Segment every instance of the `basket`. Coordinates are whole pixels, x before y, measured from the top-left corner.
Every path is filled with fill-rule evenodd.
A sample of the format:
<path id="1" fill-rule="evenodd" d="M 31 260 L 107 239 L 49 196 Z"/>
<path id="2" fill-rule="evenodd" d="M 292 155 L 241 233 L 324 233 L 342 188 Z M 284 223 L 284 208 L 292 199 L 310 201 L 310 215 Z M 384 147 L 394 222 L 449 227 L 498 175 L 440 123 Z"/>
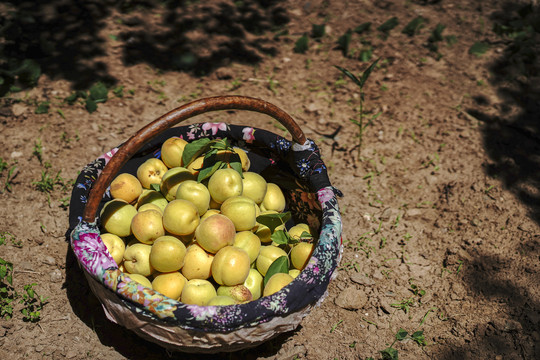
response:
<path id="1" fill-rule="evenodd" d="M 337 199 L 342 194 L 331 185 L 318 148 L 314 142 L 306 138 L 302 131 L 290 116 L 276 106 L 256 98 L 240 96 L 219 96 L 197 100 L 166 113 L 140 130 L 125 142 L 87 165 L 81 172 L 73 189 L 70 208 L 71 247 L 87 279 L 91 289 L 100 302 L 108 319 L 134 332 L 141 337 L 170 350 L 194 353 L 229 352 L 256 346 L 282 333 L 294 330 L 313 308 L 322 302 L 327 293 L 327 288 L 341 257 L 342 250 L 341 235 L 342 228 Z M 228 138 L 233 144 L 246 150 L 251 163 L 250 171 L 257 172 L 281 187 L 287 199 L 288 209 L 294 217 L 288 227 L 296 222 L 306 222 L 317 229 L 318 239 L 308 264 L 292 282 L 277 293 L 244 304 L 224 306 L 204 306 L 188 305 L 167 297 L 130 279 L 129 274 L 121 272 L 107 250 L 100 237 L 99 211 L 105 202 L 111 199 L 108 188 L 114 177 L 121 172 L 135 173 L 138 166 L 151 157 L 159 157 L 161 144 L 172 136 L 181 137 L 188 141 L 200 138 Z M 181 122 L 202 113 L 219 110 L 246 110 L 266 114 L 279 121 L 292 135 L 292 142 L 269 131 L 248 126 L 230 125 L 223 123 L 203 123 L 174 127 Z"/>

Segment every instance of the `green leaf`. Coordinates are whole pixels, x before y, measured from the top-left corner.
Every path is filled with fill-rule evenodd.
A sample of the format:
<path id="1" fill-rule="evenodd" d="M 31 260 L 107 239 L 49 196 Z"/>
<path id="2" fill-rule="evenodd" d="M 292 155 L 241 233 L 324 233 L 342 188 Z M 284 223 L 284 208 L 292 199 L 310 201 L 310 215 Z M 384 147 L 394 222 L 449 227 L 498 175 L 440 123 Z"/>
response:
<path id="1" fill-rule="evenodd" d="M 348 70 L 339 66 L 335 65 L 334 65 L 337 69 L 341 71 L 341 72 L 352 80 L 355 84 L 361 88 L 362 88 L 362 86 L 360 80 L 353 74 Z"/>
<path id="2" fill-rule="evenodd" d="M 396 334 L 396 336 L 395 334 L 396 340 L 401 341 L 405 339 L 407 337 L 408 333 L 407 331 L 401 328 L 400 328 Z"/>
<path id="3" fill-rule="evenodd" d="M 97 105 L 96 101 L 89 97 L 89 98 L 86 99 L 85 107 L 88 112 L 91 113 L 92 113 L 97 110 Z"/>
<path id="4" fill-rule="evenodd" d="M 230 150 L 232 151 L 230 144 L 227 138 L 223 138 L 225 139 L 220 139 L 212 140 L 211 146 L 210 147 L 211 149 L 222 150 Z"/>
<path id="5" fill-rule="evenodd" d="M 309 232 L 305 231 L 303 231 L 300 236 L 300 239 L 312 239 L 313 237 Z"/>
<path id="6" fill-rule="evenodd" d="M 285 224 L 291 217 L 291 213 L 289 212 L 284 212 L 286 213 L 269 214 L 261 215 L 256 218 L 257 222 L 266 226 L 270 229 L 271 233 L 273 233 L 275 229 L 276 228 L 281 225 Z"/>
<path id="7" fill-rule="evenodd" d="M 403 29 L 402 32 L 403 33 L 411 37 L 417 34 L 419 30 L 423 27 L 423 25 L 426 21 L 425 17 L 419 16 L 418 16 L 407 24 Z"/>
<path id="8" fill-rule="evenodd" d="M 190 163 L 204 152 L 211 141 L 210 139 L 206 138 L 202 138 L 191 142 L 186 145 L 183 151 L 182 158 L 182 163 L 187 166 Z"/>
<path id="9" fill-rule="evenodd" d="M 386 34 L 393 29 L 399 24 L 399 21 L 397 17 L 392 17 L 377 28 L 377 30 L 378 30 Z"/>
<path id="10" fill-rule="evenodd" d="M 347 57 L 349 52 L 349 46 L 352 38 L 352 34 L 350 30 L 348 30 L 348 31 L 338 38 L 337 42 L 338 44 L 338 48 L 342 50 L 342 52 L 343 56 Z"/>
<path id="11" fill-rule="evenodd" d="M 359 60 L 363 62 L 367 62 L 367 61 L 371 60 L 373 51 L 370 47 L 369 49 L 365 49 L 361 51 L 359 56 Z"/>
<path id="12" fill-rule="evenodd" d="M 304 34 L 303 36 L 298 39 L 295 43 L 294 50 L 295 53 L 306 53 L 308 49 L 308 46 L 309 40 L 308 36 Z"/>
<path id="13" fill-rule="evenodd" d="M 369 31 L 372 23 L 370 22 L 366 22 L 362 24 L 353 29 L 354 32 L 360 34 L 365 33 L 363 32 Z"/>
<path id="14" fill-rule="evenodd" d="M 285 231 L 281 230 L 276 230 L 278 231 L 273 232 L 271 236 L 271 240 L 275 243 L 281 245 L 285 245 L 289 243 L 290 237 Z"/>
<path id="15" fill-rule="evenodd" d="M 104 83 L 98 82 L 90 88 L 89 93 L 89 97 L 95 101 L 97 103 L 106 101 L 108 97 L 108 90 Z"/>
<path id="16" fill-rule="evenodd" d="M 150 188 L 155 191 L 159 192 L 161 191 L 160 184 L 156 183 L 152 183 L 154 184 L 150 184 Z"/>
<path id="17" fill-rule="evenodd" d="M 445 25 L 438 23 L 435 28 L 432 32 L 428 40 L 428 41 L 433 42 L 438 42 L 443 40 L 442 32 L 443 32 L 446 27 Z"/>
<path id="18" fill-rule="evenodd" d="M 265 286 L 270 278 L 274 275 L 278 273 L 288 273 L 289 269 L 288 257 L 286 256 L 281 256 L 272 262 L 266 273 L 265 277 L 263 281 L 263 286 Z"/>
<path id="19" fill-rule="evenodd" d="M 72 93 L 69 96 L 64 99 L 68 104 L 72 105 L 80 98 L 86 98 L 87 96 L 85 92 L 81 91 L 76 91 Z"/>
<path id="20" fill-rule="evenodd" d="M 242 165 L 240 161 L 232 161 L 234 162 L 229 162 L 229 166 L 238 172 L 242 177 L 243 179 L 243 172 Z"/>
<path id="21" fill-rule="evenodd" d="M 360 86 L 362 89 L 364 85 L 371 73 L 374 68 L 377 64 L 379 62 L 380 58 L 379 58 L 373 62 L 363 73 L 360 80 Z"/>
<path id="22" fill-rule="evenodd" d="M 36 85 L 39 78 L 41 74 L 41 68 L 39 64 L 35 61 L 30 59 L 25 59 L 22 64 L 19 68 L 15 70 L 17 76 L 20 82 L 27 86 L 32 86 Z"/>
<path id="23" fill-rule="evenodd" d="M 217 170 L 227 167 L 227 163 L 226 163 L 222 161 L 216 161 L 213 166 L 209 167 L 205 167 L 203 168 L 199 171 L 197 181 L 201 182 L 207 178 L 211 177 Z"/>
<path id="24" fill-rule="evenodd" d="M 445 40 L 448 45 L 451 46 L 457 43 L 458 41 L 457 37 L 454 35 L 450 35 L 445 37 Z"/>
<path id="25" fill-rule="evenodd" d="M 46 101 L 44 102 L 40 102 L 38 106 L 35 111 L 36 114 L 45 114 L 49 112 L 50 102 Z"/>
<path id="26" fill-rule="evenodd" d="M 412 339 L 418 344 L 425 347 L 426 343 L 423 331 L 421 330 L 414 332 L 411 336 Z"/>
<path id="27" fill-rule="evenodd" d="M 482 42 L 475 42 L 469 49 L 469 54 L 475 55 L 475 56 L 479 57 L 484 54 L 485 54 L 488 49 L 490 48 L 489 44 Z"/>
<path id="28" fill-rule="evenodd" d="M 391 347 L 381 351 L 380 352 L 383 360 L 398 360 L 398 350 Z"/>
<path id="29" fill-rule="evenodd" d="M 325 25 L 323 24 L 317 25 L 319 24 L 314 24 L 313 23 L 312 28 L 311 36 L 316 39 L 321 38 L 325 35 Z"/>

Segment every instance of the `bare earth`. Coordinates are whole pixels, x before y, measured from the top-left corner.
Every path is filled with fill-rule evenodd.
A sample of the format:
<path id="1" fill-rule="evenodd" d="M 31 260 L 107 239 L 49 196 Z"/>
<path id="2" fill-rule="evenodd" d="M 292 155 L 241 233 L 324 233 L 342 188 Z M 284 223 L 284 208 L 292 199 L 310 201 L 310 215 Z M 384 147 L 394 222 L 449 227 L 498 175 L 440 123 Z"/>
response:
<path id="1" fill-rule="evenodd" d="M 55 46 L 42 61 L 42 73 L 36 87 L 4 97 L 0 104 L 0 158 L 17 169 L 12 180 L 6 168 L 0 175 L 0 233 L 7 241 L 0 248 L 0 257 L 14 264 L 13 287 L 22 295 L 24 285 L 34 283 L 36 292 L 48 298 L 38 322 L 23 322 L 22 305 L 16 304 L 13 319 L 0 319 L 0 359 L 350 359 L 383 358 L 389 354 L 379 352 L 392 346 L 402 359 L 540 359 L 540 103 L 539 8 L 518 9 L 534 1 L 342 1 L 291 1 L 246 2 L 235 6 L 233 1 L 194 2 L 190 5 L 165 7 L 150 1 L 90 2 L 75 6 L 66 1 L 50 1 L 51 6 L 31 5 L 26 11 L 35 15 L 34 22 L 22 22 L 22 44 L 35 42 L 41 35 Z M 65 235 L 68 228 L 68 206 L 72 181 L 86 164 L 129 138 L 131 134 L 160 115 L 191 100 L 225 93 L 259 97 L 285 109 L 320 147 L 333 184 L 345 194 L 341 201 L 344 252 L 337 278 L 330 285 L 327 299 L 304 319 L 299 328 L 252 349 L 230 354 L 196 355 L 169 352 L 108 321 L 70 251 Z M 333 66 L 338 65 L 359 76 L 377 58 L 381 59 L 365 85 L 367 119 L 382 112 L 365 130 L 359 160 L 357 128 L 351 121 L 360 100 L 359 89 Z M 274 120 L 251 112 L 205 114 L 192 122 L 211 120 L 253 125 L 287 136 Z M 99 79 L 110 85 L 109 98 L 90 114 L 81 101 L 71 106 L 63 101 L 76 89 L 87 89 Z M 362 35 L 352 31 L 348 58 L 337 45 L 340 35 L 368 21 L 372 26 Z M 494 24 L 525 30 L 530 42 L 516 45 L 520 38 L 496 35 Z M 44 172 L 61 177 L 50 194 L 35 189 Z M 436 53 L 426 45 L 437 24 L 446 25 Z M 423 331 L 425 345 L 408 338 L 393 343 L 400 328 L 408 332 Z M 418 15 L 426 20 L 412 37 L 401 31 Z M 306 53 L 294 52 L 295 42 L 305 33 L 309 39 Z M 476 41 L 490 45 L 480 57 L 468 52 Z M 399 23 L 386 34 L 376 28 L 394 16 Z M 326 24 L 325 35 L 317 40 L 311 32 L 313 25 Z M 48 114 L 35 114 L 38 102 L 50 101 Z M 372 49 L 372 59 L 362 62 L 357 58 L 365 49 Z M 112 89 L 124 86 L 123 97 L 114 95 Z M 28 56 L 30 47 L 21 46 L 21 57 Z M 42 142 L 41 162 L 35 148 Z M 12 191 L 4 189 L 7 178 Z"/>

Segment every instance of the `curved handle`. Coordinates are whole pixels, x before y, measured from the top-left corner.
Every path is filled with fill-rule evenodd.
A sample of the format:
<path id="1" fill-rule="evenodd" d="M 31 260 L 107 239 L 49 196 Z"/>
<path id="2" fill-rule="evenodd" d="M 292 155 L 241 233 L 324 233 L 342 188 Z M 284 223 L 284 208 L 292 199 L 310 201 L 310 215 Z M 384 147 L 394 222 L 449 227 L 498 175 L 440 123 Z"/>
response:
<path id="1" fill-rule="evenodd" d="M 131 137 L 120 147 L 118 151 L 110 160 L 92 187 L 83 214 L 83 220 L 87 222 L 95 221 L 97 210 L 103 195 L 117 173 L 138 150 L 146 143 L 169 128 L 191 117 L 207 112 L 221 110 L 245 110 L 259 112 L 270 116 L 277 120 L 291 133 L 293 141 L 303 145 L 306 141 L 306 137 L 296 122 L 285 112 L 276 106 L 261 99 L 243 96 L 216 96 L 193 101 L 177 108 L 163 115 L 141 129 Z"/>

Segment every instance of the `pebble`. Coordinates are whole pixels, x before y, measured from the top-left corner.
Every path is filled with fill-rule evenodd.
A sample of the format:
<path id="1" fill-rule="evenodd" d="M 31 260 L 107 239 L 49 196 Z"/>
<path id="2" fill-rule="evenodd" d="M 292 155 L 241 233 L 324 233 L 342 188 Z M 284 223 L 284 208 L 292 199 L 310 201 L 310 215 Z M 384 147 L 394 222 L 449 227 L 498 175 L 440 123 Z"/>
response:
<path id="1" fill-rule="evenodd" d="M 54 269 L 50 274 L 50 278 L 51 282 L 58 282 L 62 281 L 63 276 L 61 271 L 58 269 Z"/>
<path id="2" fill-rule="evenodd" d="M 14 116 L 19 116 L 23 114 L 27 111 L 28 107 L 20 103 L 15 103 L 12 108 L 12 112 Z"/>
<path id="3" fill-rule="evenodd" d="M 350 277 L 351 281 L 352 281 L 358 284 L 367 286 L 371 286 L 375 284 L 375 281 L 372 279 L 363 274 L 359 273 L 355 273 Z"/>
<path id="4" fill-rule="evenodd" d="M 79 355 L 77 351 L 73 350 L 69 350 L 66 354 L 65 357 L 69 359 L 77 357 Z"/>
<path id="5" fill-rule="evenodd" d="M 423 212 L 421 209 L 411 209 L 407 211 L 405 217 L 408 218 L 417 218 L 421 216 L 422 216 Z"/>
<path id="6" fill-rule="evenodd" d="M 23 156 L 23 152 L 17 151 L 13 151 L 10 156 L 12 158 L 18 158 L 22 156 Z"/>
<path id="7" fill-rule="evenodd" d="M 43 261 L 46 264 L 51 265 L 55 265 L 56 263 L 56 259 L 55 261 L 54 257 L 50 256 L 46 256 Z"/>
<path id="8" fill-rule="evenodd" d="M 351 310 L 355 310 L 363 308 L 367 303 L 368 299 L 365 293 L 361 290 L 359 290 L 354 287 L 348 287 L 337 296 L 335 300 L 335 304 L 340 307 L 346 309 Z"/>

